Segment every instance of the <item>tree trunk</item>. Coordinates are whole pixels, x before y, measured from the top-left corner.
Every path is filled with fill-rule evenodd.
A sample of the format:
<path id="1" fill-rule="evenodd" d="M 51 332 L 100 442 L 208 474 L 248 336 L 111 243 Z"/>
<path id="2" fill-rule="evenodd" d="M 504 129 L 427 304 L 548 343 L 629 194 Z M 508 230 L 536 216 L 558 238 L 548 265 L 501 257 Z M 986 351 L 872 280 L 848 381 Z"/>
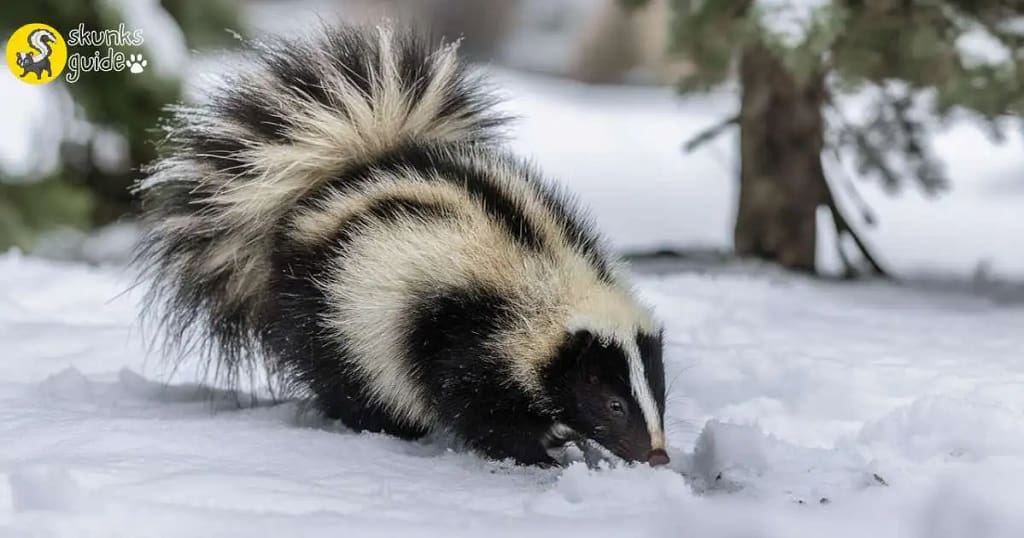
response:
<path id="1" fill-rule="evenodd" d="M 816 227 L 816 211 L 819 206 L 827 204 L 828 190 L 821 162 L 824 121 L 822 111 L 826 94 L 823 75 L 817 73 L 800 80 L 789 72 L 777 57 L 764 47 L 754 45 L 743 52 L 741 64 L 742 99 L 740 117 L 741 143 L 740 195 L 734 235 L 735 252 L 739 256 L 754 257 L 778 263 L 787 268 L 811 272 L 815 271 Z"/>

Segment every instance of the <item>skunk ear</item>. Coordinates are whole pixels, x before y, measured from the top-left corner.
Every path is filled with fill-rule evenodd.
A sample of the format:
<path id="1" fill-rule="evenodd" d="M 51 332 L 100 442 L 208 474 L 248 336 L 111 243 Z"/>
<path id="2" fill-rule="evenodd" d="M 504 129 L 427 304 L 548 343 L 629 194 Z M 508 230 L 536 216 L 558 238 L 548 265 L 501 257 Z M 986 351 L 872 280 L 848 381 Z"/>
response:
<path id="1" fill-rule="evenodd" d="M 559 381 L 554 384 L 561 386 L 571 379 L 575 381 L 586 375 L 587 364 L 594 361 L 589 360 L 598 338 L 588 330 L 567 330 L 564 334 L 564 340 L 556 352 L 555 359 L 550 362 L 549 374 Z"/>
<path id="2" fill-rule="evenodd" d="M 585 355 L 593 347 L 597 340 L 596 336 L 591 332 L 587 330 L 578 330 L 571 336 L 574 343 L 574 349 L 578 350 L 578 356 L 581 357 Z"/>
<path id="3" fill-rule="evenodd" d="M 568 366 L 573 365 L 578 365 L 588 362 L 584 360 L 594 346 L 597 339 L 595 335 L 587 330 L 566 331 L 564 342 L 559 349 L 557 354 L 559 358 L 558 363 Z M 582 371 L 578 368 L 572 367 L 572 370 L 578 373 Z"/>

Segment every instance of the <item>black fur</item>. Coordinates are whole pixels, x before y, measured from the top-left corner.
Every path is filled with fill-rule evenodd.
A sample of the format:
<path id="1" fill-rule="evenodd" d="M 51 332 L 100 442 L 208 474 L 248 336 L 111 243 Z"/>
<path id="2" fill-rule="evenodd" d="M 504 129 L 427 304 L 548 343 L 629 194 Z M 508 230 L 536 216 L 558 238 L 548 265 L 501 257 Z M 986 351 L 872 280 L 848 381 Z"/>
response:
<path id="1" fill-rule="evenodd" d="M 554 408 L 558 410 L 564 423 L 621 456 L 633 460 L 645 461 L 651 449 L 651 441 L 641 409 L 633 397 L 625 352 L 613 342 L 603 342 L 595 335 L 587 331 L 580 331 L 568 336 L 555 358 L 544 373 L 544 383 L 547 392 L 552 395 Z M 608 405 L 611 400 L 617 400 L 624 408 L 624 416 L 618 417 L 609 412 Z M 645 358 L 645 362 L 657 363 L 656 373 L 661 367 L 660 352 Z M 660 409 L 664 409 L 664 391 L 655 391 L 654 397 Z"/>
<path id="2" fill-rule="evenodd" d="M 382 410 L 366 401 L 364 392 L 365 382 L 353 370 L 350 356 L 342 344 L 326 335 L 323 316 L 328 307 L 323 293 L 314 283 L 324 278 L 334 246 L 315 249 L 289 248 L 287 242 L 281 242 L 283 248 L 275 252 L 270 287 L 273 296 L 277 298 L 268 308 L 262 339 L 277 368 L 291 385 L 289 393 L 310 396 L 319 410 L 331 419 L 339 419 L 348 426 L 358 431 L 384 432 L 408 439 L 414 439 L 428 433 L 422 429 L 395 421 Z M 345 248 L 342 241 L 335 248 Z"/>
<path id="3" fill-rule="evenodd" d="M 282 39 L 262 43 L 253 50 L 254 70 L 268 73 L 279 81 L 281 91 L 303 100 L 312 100 L 341 114 L 347 114 L 346 103 L 334 96 L 324 84 L 323 75 L 305 58 L 324 57 L 329 59 L 334 71 L 342 75 L 366 96 L 370 95 L 372 78 L 379 75 L 381 49 L 378 42 L 362 30 L 350 28 L 333 28 L 328 30 L 326 40 L 302 41 Z M 226 117 L 240 120 L 267 139 L 288 142 L 286 128 L 292 123 L 269 96 L 247 91 L 246 79 L 252 72 L 244 71 L 228 80 L 224 87 L 233 87 L 234 91 L 213 96 L 217 103 L 215 109 Z M 446 96 L 440 117 L 463 116 L 473 117 L 476 123 L 474 138 L 481 142 L 492 140 L 507 118 L 493 112 L 494 99 L 486 92 L 479 91 L 480 82 L 460 65 Z M 436 48 L 413 32 L 398 32 L 395 38 L 393 54 L 397 55 L 401 87 L 412 101 L 423 95 L 435 65 L 430 59 Z"/>
<path id="4" fill-rule="evenodd" d="M 535 189 L 567 234 L 571 244 L 587 257 L 603 281 L 611 283 L 613 278 L 597 236 L 583 224 L 573 203 L 540 178 L 535 170 L 509 155 L 488 149 L 458 144 L 420 144 L 410 142 L 395 148 L 371 162 L 347 171 L 325 183 L 298 202 L 298 207 L 307 208 L 315 205 L 333 192 L 354 189 L 374 179 L 380 173 L 401 174 L 418 171 L 423 177 L 450 182 L 471 192 L 490 215 L 504 224 L 507 231 L 522 245 L 533 250 L 541 251 L 552 246 L 545 245 L 535 223 L 531 223 L 520 202 L 509 198 L 503 191 L 495 186 L 488 170 L 474 165 L 474 161 L 488 161 L 506 166 Z"/>
<path id="5" fill-rule="evenodd" d="M 31 54 L 23 54 L 19 53 L 16 62 L 23 70 L 19 78 L 24 78 L 30 73 L 35 73 L 37 81 L 42 78 L 42 73 L 45 72 L 47 76 L 52 76 L 51 62 L 48 56 L 38 60 L 34 60 Z"/>
<path id="6" fill-rule="evenodd" d="M 463 154 L 476 154 L 476 150 L 460 144 L 431 145 L 408 143 L 381 156 L 373 162 L 348 171 L 324 183 L 322 187 L 299 202 L 300 207 L 312 207 L 335 191 L 345 192 L 375 180 L 376 174 L 385 173 L 401 175 L 413 173 L 429 179 L 435 178 L 452 183 L 470 192 L 490 215 L 505 226 L 507 232 L 523 246 L 536 251 L 545 247 L 534 223 L 530 222 L 518 202 L 509 198 L 508 194 L 496 186 L 487 172 L 470 166 L 464 159 L 456 156 Z M 489 152 L 486 157 L 490 159 L 500 159 L 500 155 Z"/>
<path id="7" fill-rule="evenodd" d="M 493 458 L 514 458 L 523 464 L 540 464 L 553 462 L 539 441 L 554 422 L 539 406 L 537 402 L 512 382 L 508 365 L 513 358 L 502 356 L 490 346 L 492 338 L 515 313 L 501 293 L 480 288 L 451 290 L 439 290 L 421 298 L 416 308 L 407 344 L 410 360 L 415 366 L 421 381 L 428 387 L 436 412 L 445 419 L 448 426 L 471 446 Z"/>

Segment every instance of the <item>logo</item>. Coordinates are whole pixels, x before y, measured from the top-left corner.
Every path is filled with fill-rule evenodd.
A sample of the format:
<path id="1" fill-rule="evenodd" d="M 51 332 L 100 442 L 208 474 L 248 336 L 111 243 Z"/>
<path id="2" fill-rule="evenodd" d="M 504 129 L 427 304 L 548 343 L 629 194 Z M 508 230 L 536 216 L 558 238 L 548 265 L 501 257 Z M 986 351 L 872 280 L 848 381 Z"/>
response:
<path id="1" fill-rule="evenodd" d="M 99 30 L 86 28 L 83 22 L 68 32 L 68 46 L 77 49 L 68 55 L 68 70 L 64 77 L 68 83 L 76 83 L 83 73 L 102 72 L 127 72 L 135 76 L 144 72 L 149 63 L 140 52 L 126 52 L 122 49 L 130 47 L 134 49 L 142 46 L 145 40 L 141 29 L 130 29 L 122 22 L 116 29 L 112 28 Z"/>
<path id="2" fill-rule="evenodd" d="M 35 85 L 46 84 L 58 78 L 63 70 L 67 61 L 67 46 L 63 37 L 57 30 L 48 25 L 40 23 L 31 23 L 20 27 L 12 34 L 7 43 L 5 57 L 8 68 L 22 82 Z"/>
<path id="3" fill-rule="evenodd" d="M 83 22 L 69 31 L 67 40 L 53 27 L 40 23 L 31 23 L 21 27 L 12 34 L 6 45 L 6 60 L 8 67 L 15 77 L 26 83 L 36 85 L 48 83 L 60 77 L 62 72 L 67 83 L 76 83 L 83 73 L 100 72 L 126 72 L 132 75 L 142 74 L 150 64 L 141 52 L 132 52 L 143 45 L 145 41 L 141 29 L 129 29 L 123 22 L 115 29 L 87 29 Z M 122 49 L 131 47 L 127 52 Z"/>

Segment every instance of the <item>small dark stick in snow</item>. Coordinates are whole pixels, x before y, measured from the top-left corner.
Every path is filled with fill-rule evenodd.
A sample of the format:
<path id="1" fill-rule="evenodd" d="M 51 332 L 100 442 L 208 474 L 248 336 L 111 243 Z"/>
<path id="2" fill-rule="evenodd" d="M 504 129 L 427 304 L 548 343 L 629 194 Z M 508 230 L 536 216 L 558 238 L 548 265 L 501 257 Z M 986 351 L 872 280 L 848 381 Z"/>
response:
<path id="1" fill-rule="evenodd" d="M 150 298 L 172 342 L 205 352 L 212 368 L 232 382 L 252 369 L 265 369 L 296 396 L 310 398 L 321 412 L 357 430 L 384 432 L 410 439 L 433 433 L 452 433 L 486 456 L 533 464 L 554 464 L 550 451 L 579 438 L 595 442 L 628 461 L 668 464 L 663 425 L 665 391 L 661 325 L 633 293 L 629 279 L 575 204 L 531 167 L 502 150 L 496 142 L 504 119 L 495 111 L 493 98 L 457 59 L 454 46 L 429 47 L 416 37 L 387 29 L 340 29 L 308 32 L 298 40 L 255 44 L 239 66 L 225 66 L 224 78 L 201 104 L 175 109 L 160 158 L 140 186 L 150 229 L 138 258 L 156 282 Z"/>

